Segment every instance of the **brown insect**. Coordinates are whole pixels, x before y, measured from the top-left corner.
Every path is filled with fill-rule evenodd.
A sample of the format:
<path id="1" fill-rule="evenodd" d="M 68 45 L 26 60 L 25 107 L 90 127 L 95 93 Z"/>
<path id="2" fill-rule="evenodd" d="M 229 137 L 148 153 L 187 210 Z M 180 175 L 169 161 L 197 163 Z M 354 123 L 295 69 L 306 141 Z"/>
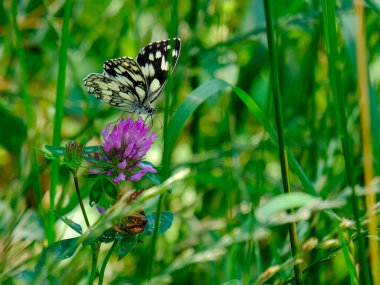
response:
<path id="1" fill-rule="evenodd" d="M 145 216 L 145 212 L 143 210 L 138 213 L 139 214 L 134 214 L 122 219 L 121 220 L 118 225 L 114 225 L 114 230 L 118 232 L 123 234 L 127 233 L 138 234 L 144 232 L 145 227 L 147 223 L 147 219 L 143 216 Z"/>
<path id="2" fill-rule="evenodd" d="M 118 224 L 114 225 L 114 230 L 118 232 L 123 234 L 127 233 L 138 234 L 144 232 L 145 227 L 147 223 L 147 219 L 145 217 L 145 213 L 142 209 L 139 213 L 131 215 L 121 219 Z M 130 205 L 142 192 L 142 190 L 138 190 L 129 196 L 127 201 L 127 205 Z"/>

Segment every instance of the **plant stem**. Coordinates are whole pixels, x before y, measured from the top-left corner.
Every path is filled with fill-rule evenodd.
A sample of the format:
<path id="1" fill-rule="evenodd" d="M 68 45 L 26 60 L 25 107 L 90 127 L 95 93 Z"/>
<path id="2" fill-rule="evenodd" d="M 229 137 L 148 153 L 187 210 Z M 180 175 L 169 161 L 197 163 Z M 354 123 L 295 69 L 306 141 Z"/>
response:
<path id="1" fill-rule="evenodd" d="M 168 125 L 170 112 L 169 108 L 170 104 L 170 99 L 169 92 L 171 89 L 171 82 L 170 77 L 166 88 L 164 111 L 164 120 L 163 137 L 164 145 L 162 159 L 163 172 L 162 175 L 163 179 L 167 179 L 170 175 L 170 157 L 171 155 L 170 150 L 168 147 Z M 155 226 L 152 238 L 152 243 L 150 253 L 150 258 L 148 262 L 147 275 L 147 284 L 150 281 L 153 269 L 153 265 L 155 256 L 155 251 L 158 238 L 158 233 L 162 211 L 163 203 L 165 196 L 165 192 L 159 196 L 157 207 L 156 214 Z M 179 1 L 175 0 L 170 1 L 171 9 L 171 16 L 172 14 L 170 29 L 170 37 L 174 37 L 178 35 L 178 2 Z"/>
<path id="2" fill-rule="evenodd" d="M 66 0 L 64 12 L 64 16 L 62 28 L 62 37 L 59 56 L 58 76 L 57 83 L 57 87 L 55 107 L 55 112 L 53 138 L 53 146 L 59 146 L 61 142 L 61 133 L 63 116 L 64 100 L 66 67 L 67 63 L 67 53 L 69 37 L 69 26 L 71 11 L 71 0 Z M 59 167 L 59 163 L 54 161 L 53 161 L 52 165 L 51 176 L 50 199 L 50 205 L 49 224 L 48 229 L 50 230 L 48 233 L 48 243 L 51 244 L 54 242 L 55 236 L 54 228 L 55 218 L 54 213 L 53 215 L 55 196 L 56 196 L 56 187 L 58 183 Z"/>
<path id="3" fill-rule="evenodd" d="M 355 188 L 353 165 L 350 143 L 350 138 L 348 133 L 345 109 L 346 101 L 345 103 L 342 87 L 341 70 L 338 70 L 338 66 L 341 66 L 342 61 L 337 42 L 338 37 L 336 29 L 336 24 L 335 1 L 322 0 L 322 12 L 324 24 L 325 42 L 328 60 L 330 81 L 332 91 L 334 98 L 334 105 L 338 130 L 338 134 L 341 140 L 345 164 L 347 184 L 352 190 L 351 198 L 352 210 L 358 231 L 361 231 L 359 200 L 356 193 Z M 369 268 L 366 256 L 366 249 L 364 237 L 359 236 L 356 256 L 359 262 L 360 284 L 371 284 L 369 272 Z"/>
<path id="4" fill-rule="evenodd" d="M 350 252 L 347 239 L 345 238 L 342 227 L 340 226 L 338 222 L 334 221 L 334 225 L 335 224 L 338 231 L 338 235 L 341 243 L 341 247 L 347 266 L 349 272 L 350 280 L 350 284 L 353 285 L 357 284 L 357 278 L 355 268 L 355 266 L 352 261 L 350 257 Z"/>
<path id="5" fill-rule="evenodd" d="M 91 285 L 93 284 L 96 275 L 97 265 L 98 256 L 99 254 L 100 244 L 99 242 L 95 242 L 95 243 L 91 245 L 92 257 L 92 261 L 91 272 L 88 284 Z M 79 185 L 77 176 L 77 172 L 76 170 L 72 170 L 73 178 L 74 176 L 74 181 L 76 192 L 80 206 L 87 228 L 90 228 L 90 224 L 86 213 L 82 199 L 81 200 Z"/>
<path id="6" fill-rule="evenodd" d="M 276 119 L 276 124 L 278 136 L 278 142 L 282 179 L 284 193 L 289 193 L 291 192 L 290 188 L 287 155 L 285 147 L 285 139 L 283 127 L 282 102 L 278 76 L 277 53 L 274 44 L 274 33 L 272 27 L 272 13 L 270 0 L 264 0 L 266 20 L 268 45 L 271 73 L 271 79 L 273 94 Z M 298 252 L 298 241 L 295 221 L 289 224 L 288 229 L 290 240 L 292 255 L 295 258 Z M 302 275 L 302 271 L 297 263 L 296 263 L 294 267 L 295 278 L 296 284 L 303 284 Z"/>
<path id="7" fill-rule="evenodd" d="M 99 278 L 98 285 L 102 285 L 103 284 L 104 274 L 106 267 L 111 255 L 115 248 L 118 242 L 118 241 L 116 238 L 115 240 L 108 252 L 105 258 L 101 267 L 101 269 L 99 274 Z"/>
<path id="8" fill-rule="evenodd" d="M 83 202 L 80 195 L 79 185 L 78 182 L 77 173 L 76 171 L 72 171 L 74 179 L 75 186 L 76 192 L 81 209 L 83 216 L 85 220 L 85 222 L 88 228 L 90 228 L 90 224 L 84 207 Z"/>
<path id="9" fill-rule="evenodd" d="M 363 169 L 364 171 L 364 181 L 365 187 L 368 191 L 365 197 L 368 216 L 368 222 L 369 236 L 377 237 L 377 238 L 368 238 L 370 264 L 373 284 L 380 284 L 380 247 L 378 237 L 378 220 L 375 209 L 376 199 L 376 194 L 371 183 L 375 175 L 373 165 L 374 160 L 373 153 L 371 126 L 370 113 L 371 115 L 368 81 L 369 82 L 368 76 L 366 36 L 365 15 L 364 4 L 359 1 L 355 2 L 355 8 L 357 20 L 356 41 L 358 89 L 360 108 L 360 117 L 362 136 Z"/>
<path id="10" fill-rule="evenodd" d="M 91 285 L 93 284 L 97 271 L 97 264 L 99 252 L 100 246 L 100 242 L 95 242 L 95 243 L 91 245 L 92 257 L 92 262 L 90 278 L 88 284 Z"/>

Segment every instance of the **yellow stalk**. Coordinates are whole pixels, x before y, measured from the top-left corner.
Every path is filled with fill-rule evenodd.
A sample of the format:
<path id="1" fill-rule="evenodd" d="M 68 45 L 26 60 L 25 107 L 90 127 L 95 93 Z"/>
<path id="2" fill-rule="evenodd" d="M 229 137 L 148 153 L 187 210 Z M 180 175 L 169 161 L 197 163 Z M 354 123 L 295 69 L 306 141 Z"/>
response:
<path id="1" fill-rule="evenodd" d="M 356 43 L 357 63 L 358 90 L 359 92 L 360 110 L 362 136 L 363 144 L 363 159 L 364 177 L 365 189 L 367 190 L 366 197 L 366 206 L 368 215 L 369 238 L 370 267 L 372 272 L 373 284 L 380 284 L 380 268 L 379 245 L 377 237 L 377 228 L 378 222 L 374 207 L 376 201 L 376 197 L 371 184 L 374 174 L 371 135 L 370 110 L 369 105 L 368 76 L 367 67 L 366 44 L 365 19 L 363 1 L 355 1 L 355 10 L 357 18 Z"/>

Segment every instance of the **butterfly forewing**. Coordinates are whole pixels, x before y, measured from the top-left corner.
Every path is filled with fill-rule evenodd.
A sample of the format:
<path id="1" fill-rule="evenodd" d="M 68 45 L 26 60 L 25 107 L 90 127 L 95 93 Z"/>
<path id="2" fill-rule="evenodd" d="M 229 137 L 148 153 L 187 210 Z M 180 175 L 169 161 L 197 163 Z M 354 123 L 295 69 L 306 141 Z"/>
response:
<path id="1" fill-rule="evenodd" d="M 137 62 L 141 68 L 147 84 L 148 95 L 146 99 L 150 103 L 154 102 L 159 95 L 166 84 L 168 75 L 172 72 L 178 60 L 181 47 L 181 42 L 179 38 L 176 38 L 152 43 L 142 49 L 139 53 L 137 58 Z"/>
<path id="2" fill-rule="evenodd" d="M 119 82 L 131 91 L 139 102 L 143 102 L 146 95 L 146 84 L 144 76 L 139 66 L 136 61 L 132 58 L 128 57 L 120 57 L 122 58 L 111 59 L 106 61 L 103 66 L 104 70 L 104 73 Z"/>

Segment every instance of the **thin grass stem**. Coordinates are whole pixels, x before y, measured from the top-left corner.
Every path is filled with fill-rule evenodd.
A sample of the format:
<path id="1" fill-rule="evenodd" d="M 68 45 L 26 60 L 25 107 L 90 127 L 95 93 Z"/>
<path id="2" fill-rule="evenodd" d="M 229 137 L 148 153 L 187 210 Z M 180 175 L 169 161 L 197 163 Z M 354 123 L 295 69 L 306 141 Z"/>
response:
<path id="1" fill-rule="evenodd" d="M 167 130 L 169 119 L 169 115 L 171 114 L 170 107 L 170 98 L 171 82 L 170 77 L 166 88 L 164 108 L 163 140 L 164 146 L 162 156 L 162 168 L 163 166 L 162 176 L 164 180 L 170 176 L 170 157 L 171 155 L 168 150 L 167 141 Z M 156 246 L 158 238 L 158 233 L 162 211 L 163 203 L 165 196 L 165 192 L 159 196 L 156 211 L 156 216 L 154 232 L 153 232 L 151 248 L 150 253 L 150 258 L 148 263 L 147 274 L 147 282 L 149 283 L 151 279 L 152 275 Z M 178 25 L 178 0 L 172 0 L 171 3 L 172 12 L 171 13 L 172 17 L 169 29 L 170 31 L 170 38 L 176 37 L 178 32 L 176 32 Z M 168 61 L 172 60 L 170 54 Z"/>
<path id="2" fill-rule="evenodd" d="M 274 103 L 275 111 L 276 124 L 278 136 L 278 144 L 281 168 L 283 187 L 284 193 L 289 193 L 291 192 L 290 188 L 289 177 L 287 153 L 285 147 L 285 140 L 283 123 L 282 104 L 278 75 L 277 52 L 274 43 L 274 32 L 272 26 L 273 17 L 272 16 L 272 9 L 270 0 L 264 0 L 267 29 L 267 36 L 271 74 L 271 80 Z M 297 231 L 295 222 L 291 222 L 288 227 L 288 230 L 290 237 L 292 256 L 296 258 L 298 251 L 298 244 Z M 303 284 L 302 271 L 299 265 L 295 263 L 294 270 L 296 284 Z"/>
<path id="3" fill-rule="evenodd" d="M 335 1 L 322 0 L 322 12 L 324 24 L 323 27 L 325 35 L 325 42 L 328 60 L 330 81 L 331 86 L 334 99 L 334 105 L 339 138 L 340 136 L 345 163 L 346 173 L 346 178 L 349 186 L 352 190 L 351 199 L 352 209 L 356 225 L 359 231 L 361 230 L 359 202 L 355 189 L 352 155 L 347 127 L 347 121 L 345 111 L 345 102 L 342 88 L 341 71 L 337 69 L 341 62 L 337 40 L 338 38 L 336 27 Z M 360 280 L 361 284 L 370 284 L 370 280 L 368 263 L 366 257 L 366 251 L 364 238 L 360 237 L 358 241 L 357 253 L 359 264 Z"/>
<path id="4" fill-rule="evenodd" d="M 115 249 L 118 242 L 118 241 L 116 238 L 112 245 L 107 254 L 102 264 L 99 274 L 99 278 L 98 285 L 102 285 L 103 283 L 105 270 L 109 260 L 114 250 Z"/>
<path id="5" fill-rule="evenodd" d="M 356 42 L 358 89 L 359 96 L 362 139 L 363 166 L 364 172 L 364 180 L 365 188 L 368 190 L 365 197 L 368 220 L 369 236 L 374 238 L 369 238 L 369 246 L 370 264 L 373 284 L 380 284 L 380 256 L 379 237 L 377 229 L 378 222 L 375 210 L 376 196 L 374 189 L 371 184 L 374 177 L 373 158 L 373 151 L 371 135 L 370 102 L 369 96 L 367 60 L 366 49 L 367 51 L 366 43 L 365 12 L 363 3 L 359 1 L 355 1 L 355 10 L 357 19 Z"/>
<path id="6" fill-rule="evenodd" d="M 59 58 L 59 64 L 56 96 L 55 109 L 54 127 L 53 136 L 53 146 L 59 146 L 61 142 L 61 134 L 63 115 L 64 102 L 65 86 L 65 80 L 67 60 L 67 53 L 69 37 L 69 25 L 72 5 L 71 0 L 66 0 L 65 5 L 64 16 L 62 28 L 62 35 L 60 51 Z M 51 176 L 50 199 L 50 207 L 49 222 L 48 243 L 50 244 L 54 242 L 55 236 L 54 229 L 55 217 L 53 213 L 56 194 L 56 188 L 58 183 L 59 167 L 59 162 L 52 161 L 52 166 Z"/>

